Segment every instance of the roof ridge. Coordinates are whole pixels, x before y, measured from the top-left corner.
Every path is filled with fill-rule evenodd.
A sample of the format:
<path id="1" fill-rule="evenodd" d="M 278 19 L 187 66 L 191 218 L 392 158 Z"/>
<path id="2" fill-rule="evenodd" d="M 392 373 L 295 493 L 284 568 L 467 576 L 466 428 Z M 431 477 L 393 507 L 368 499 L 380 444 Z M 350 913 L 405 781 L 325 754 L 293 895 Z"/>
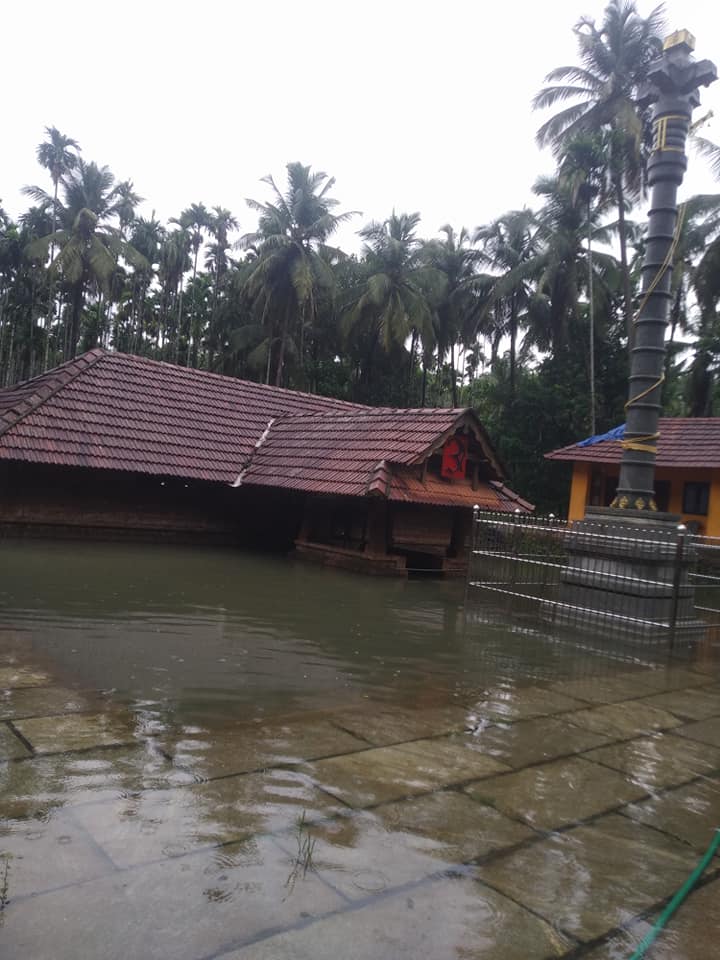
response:
<path id="1" fill-rule="evenodd" d="M 69 384 L 73 382 L 83 373 L 109 353 L 102 348 L 95 348 L 46 372 L 28 380 L 19 382 L 8 389 L 8 393 L 27 387 L 35 381 L 45 381 L 38 385 L 38 390 L 27 398 L 21 397 L 17 405 L 9 408 L 4 413 L 0 413 L 0 437 L 5 434 Z"/>
<path id="2" fill-rule="evenodd" d="M 474 412 L 472 407 L 454 408 L 398 408 L 365 406 L 361 405 L 357 408 L 348 410 L 342 409 L 333 409 L 281 414 L 277 419 L 279 421 L 316 419 L 332 417 L 336 419 L 341 418 L 383 416 L 401 416 L 426 415 L 430 417 L 451 416 L 456 419 L 465 414 Z"/>

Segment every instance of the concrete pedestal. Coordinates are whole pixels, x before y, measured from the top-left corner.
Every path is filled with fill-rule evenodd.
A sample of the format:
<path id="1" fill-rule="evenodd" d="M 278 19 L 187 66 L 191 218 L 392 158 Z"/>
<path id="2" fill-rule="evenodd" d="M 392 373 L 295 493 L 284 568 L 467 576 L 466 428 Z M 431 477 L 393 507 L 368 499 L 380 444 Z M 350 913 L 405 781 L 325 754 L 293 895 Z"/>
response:
<path id="1" fill-rule="evenodd" d="M 667 642 L 697 640 L 705 633 L 706 625 L 694 613 L 694 587 L 689 576 L 696 563 L 696 549 L 675 515 L 658 513 L 650 517 L 643 511 L 589 508 L 584 520 L 575 523 L 566 535 L 565 542 L 568 553 L 568 565 L 561 571 L 558 599 L 554 615 L 555 621 L 593 632 L 648 641 Z"/>

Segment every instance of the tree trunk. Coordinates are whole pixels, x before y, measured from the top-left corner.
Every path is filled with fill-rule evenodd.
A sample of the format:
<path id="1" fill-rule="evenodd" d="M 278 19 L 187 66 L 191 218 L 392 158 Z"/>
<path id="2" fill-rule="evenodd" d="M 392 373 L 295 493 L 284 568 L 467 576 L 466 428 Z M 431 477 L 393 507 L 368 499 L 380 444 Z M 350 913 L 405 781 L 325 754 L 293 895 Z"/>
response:
<path id="1" fill-rule="evenodd" d="M 590 404 L 591 436 L 596 434 L 596 407 L 595 384 L 595 360 L 594 337 L 594 300 L 593 277 L 592 244 L 591 213 L 590 201 L 588 198 L 587 209 L 588 251 L 588 296 L 589 318 L 589 357 L 590 369 L 589 373 L 590 385 Z"/>
<path id="2" fill-rule="evenodd" d="M 415 364 L 415 357 L 418 334 L 416 329 L 413 329 L 412 334 L 407 377 L 406 400 L 407 405 L 411 407 L 411 398 L 412 380 Z"/>
<path id="3" fill-rule="evenodd" d="M 631 284 L 628 266 L 627 249 L 627 235 L 624 205 L 624 191 L 622 183 L 622 173 L 615 177 L 616 200 L 618 207 L 618 229 L 620 252 L 621 271 L 623 282 L 623 296 L 625 324 L 628 341 L 628 352 L 632 349 L 634 335 L 633 326 L 633 309 Z"/>
<path id="4" fill-rule="evenodd" d="M 270 382 L 271 366 L 272 355 L 273 345 L 273 339 L 270 334 L 267 339 L 268 339 L 267 359 L 264 383 L 268 386 Z"/>
<path id="5" fill-rule="evenodd" d="M 192 315 L 188 330 L 186 361 L 186 366 L 197 367 L 197 348 L 196 339 L 193 329 L 193 324 L 197 325 L 197 292 L 195 283 L 197 272 L 197 262 L 199 250 L 199 244 L 195 248 L 193 268 L 192 286 L 193 290 L 192 303 Z"/>
<path id="6" fill-rule="evenodd" d="M 183 308 L 183 298 L 182 275 L 179 280 L 178 305 L 176 337 L 175 350 L 175 362 L 177 365 L 180 361 L 180 346 Z"/>
<path id="7" fill-rule="evenodd" d="M 284 312 L 280 338 L 279 351 L 276 372 L 275 385 L 278 387 L 282 386 L 285 351 L 289 321 L 289 304 L 287 304 Z"/>
<path id="8" fill-rule="evenodd" d="M 34 316 L 36 293 L 36 280 L 35 271 L 33 271 L 31 285 L 31 301 L 29 317 L 29 367 L 27 372 L 27 376 L 21 379 L 29 379 L 33 377 L 34 373 Z"/>
<path id="9" fill-rule="evenodd" d="M 453 408 L 457 408 L 458 404 L 457 389 L 455 363 L 455 346 L 454 342 L 451 342 L 450 347 L 450 364 L 451 380 L 452 402 Z"/>
<path id="10" fill-rule="evenodd" d="M 517 327 L 517 311 L 515 295 L 513 294 L 511 299 L 509 325 L 510 345 L 510 364 L 509 375 L 510 397 L 513 400 L 515 396 L 516 376 L 516 349 Z"/>
<path id="11" fill-rule="evenodd" d="M 46 337 L 43 364 L 43 373 L 49 368 L 49 355 L 50 337 L 54 312 L 54 273 L 50 272 L 50 282 L 48 294 L 48 310 L 46 326 Z M 53 209 L 53 239 L 57 229 L 57 207 L 58 179 L 53 177 L 54 186 Z M 54 258 L 54 238 L 51 243 L 50 258 L 51 268 Z"/>
<path id="12" fill-rule="evenodd" d="M 72 294 L 71 312 L 70 321 L 70 334 L 68 347 L 69 359 L 74 359 L 76 355 L 80 331 L 80 322 L 84 298 L 84 292 L 86 281 L 86 275 L 84 270 L 81 278 L 74 284 Z"/>
<path id="13" fill-rule="evenodd" d="M 7 358 L 7 365 L 6 369 L 5 386 L 9 386 L 13 382 L 12 373 L 12 366 L 14 345 L 15 333 L 15 325 L 13 322 L 10 326 L 10 337 Z"/>

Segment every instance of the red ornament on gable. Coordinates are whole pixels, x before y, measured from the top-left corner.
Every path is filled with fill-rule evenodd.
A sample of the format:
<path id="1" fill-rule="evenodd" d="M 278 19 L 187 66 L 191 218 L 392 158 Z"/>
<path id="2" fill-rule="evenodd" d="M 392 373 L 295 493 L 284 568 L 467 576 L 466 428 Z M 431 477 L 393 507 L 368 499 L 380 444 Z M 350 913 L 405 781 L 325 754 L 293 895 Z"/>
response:
<path id="1" fill-rule="evenodd" d="M 468 440 L 467 436 L 457 435 L 448 439 L 443 448 L 443 452 L 441 470 L 441 477 L 453 480 L 459 479 L 463 479 L 466 475 Z"/>

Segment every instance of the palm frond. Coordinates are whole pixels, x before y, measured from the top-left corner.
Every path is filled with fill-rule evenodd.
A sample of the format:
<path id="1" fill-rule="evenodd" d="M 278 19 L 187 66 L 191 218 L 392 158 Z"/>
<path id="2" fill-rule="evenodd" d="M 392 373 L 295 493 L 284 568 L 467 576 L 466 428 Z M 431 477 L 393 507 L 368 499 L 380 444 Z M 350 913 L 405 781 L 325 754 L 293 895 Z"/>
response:
<path id="1" fill-rule="evenodd" d="M 581 85 L 586 89 L 596 94 L 604 89 L 604 80 L 591 71 L 575 65 L 559 66 L 552 70 L 545 76 L 544 81 L 547 84 L 554 84 L 562 82 Z"/>
<path id="2" fill-rule="evenodd" d="M 27 185 L 23 187 L 21 192 L 43 206 L 52 207 L 53 203 L 53 197 L 42 188 L 36 185 Z"/>
<path id="3" fill-rule="evenodd" d="M 705 138 L 697 136 L 692 136 L 691 141 L 692 145 L 697 153 L 709 161 L 711 172 L 715 178 L 720 179 L 720 146 Z"/>

